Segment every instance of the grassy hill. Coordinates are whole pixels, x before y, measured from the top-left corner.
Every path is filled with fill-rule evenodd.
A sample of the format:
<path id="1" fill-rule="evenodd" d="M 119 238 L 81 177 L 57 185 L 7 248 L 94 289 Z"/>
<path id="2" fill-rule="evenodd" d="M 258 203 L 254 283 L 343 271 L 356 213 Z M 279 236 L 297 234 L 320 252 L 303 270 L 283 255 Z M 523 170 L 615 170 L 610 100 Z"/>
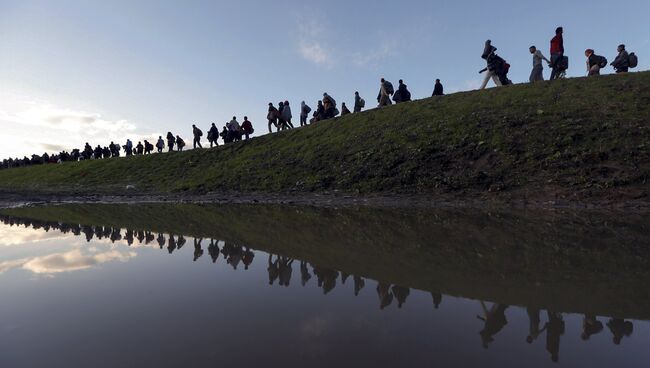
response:
<path id="1" fill-rule="evenodd" d="M 650 72 L 576 79 L 454 94 L 440 98 L 432 98 L 352 115 L 223 147 L 176 153 L 0 170 L 0 191 L 35 193 L 98 194 L 124 193 L 125 185 L 134 185 L 140 193 L 275 192 L 313 192 L 334 191 L 367 194 L 417 193 L 431 195 L 451 195 L 501 197 L 564 198 L 588 201 L 592 199 L 612 198 L 616 200 L 647 198 L 650 169 Z"/>

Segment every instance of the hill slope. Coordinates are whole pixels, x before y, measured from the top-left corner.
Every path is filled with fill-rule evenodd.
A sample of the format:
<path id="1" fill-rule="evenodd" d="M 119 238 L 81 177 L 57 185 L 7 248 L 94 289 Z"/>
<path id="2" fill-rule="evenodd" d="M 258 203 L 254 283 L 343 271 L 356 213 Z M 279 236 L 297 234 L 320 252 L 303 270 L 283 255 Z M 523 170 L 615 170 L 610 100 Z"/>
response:
<path id="1" fill-rule="evenodd" d="M 506 197 L 570 198 L 587 201 L 598 198 L 647 198 L 647 182 L 650 177 L 650 72 L 585 79 L 576 79 L 455 94 L 441 98 L 432 98 L 349 116 L 218 148 L 176 153 L 0 170 L 0 190 L 33 193 L 73 193 L 92 194 L 123 193 L 126 185 L 133 184 L 140 193 L 273 192 L 319 192 L 336 190 L 353 193 L 402 193 L 468 195 Z"/>

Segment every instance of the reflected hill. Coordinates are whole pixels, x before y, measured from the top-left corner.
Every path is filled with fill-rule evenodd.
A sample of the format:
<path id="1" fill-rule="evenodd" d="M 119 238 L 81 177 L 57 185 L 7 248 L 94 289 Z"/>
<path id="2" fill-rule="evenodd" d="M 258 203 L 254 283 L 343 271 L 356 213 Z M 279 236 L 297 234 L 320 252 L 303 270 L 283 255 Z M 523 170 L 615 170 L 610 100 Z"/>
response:
<path id="1" fill-rule="evenodd" d="M 382 303 L 403 304 L 410 288 L 431 292 L 435 303 L 444 294 L 508 305 L 525 306 L 532 310 L 546 310 L 650 320 L 650 293 L 647 288 L 650 278 L 650 221 L 640 216 L 624 218 L 588 213 L 556 213 L 540 212 L 498 213 L 464 210 L 411 210 L 356 208 L 332 209 L 260 205 L 197 205 L 191 204 L 110 205 L 97 204 L 34 207 L 0 210 L 4 222 L 31 220 L 34 226 L 63 229 L 88 239 L 98 235 L 115 240 L 123 239 L 129 244 L 136 240 L 159 245 L 171 254 L 185 244 L 185 237 L 194 237 L 194 259 L 200 258 L 204 253 L 215 261 L 220 255 L 210 238 L 225 241 L 223 256 L 232 267 L 246 267 L 253 259 L 252 248 L 276 255 L 268 260 L 270 282 L 286 285 L 291 277 L 292 263 L 300 268 L 301 282 L 314 277 L 326 293 L 336 285 L 337 279 L 352 275 L 356 290 L 364 278 L 378 280 L 377 292 Z M 307 262 L 316 265 L 312 271 L 303 266 Z"/>

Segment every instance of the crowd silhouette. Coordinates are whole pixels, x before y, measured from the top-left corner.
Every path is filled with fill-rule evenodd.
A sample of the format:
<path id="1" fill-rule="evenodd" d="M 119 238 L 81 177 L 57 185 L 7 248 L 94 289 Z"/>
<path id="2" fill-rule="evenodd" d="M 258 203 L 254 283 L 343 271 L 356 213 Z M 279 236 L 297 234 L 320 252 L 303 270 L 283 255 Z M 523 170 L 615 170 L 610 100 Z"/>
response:
<path id="1" fill-rule="evenodd" d="M 30 157 L 2 159 L 0 170 L 26 166 L 72 162 L 83 160 L 118 158 L 123 150 L 125 156 L 150 155 L 156 147 L 157 153 L 163 153 L 165 142 L 160 135 L 154 147 L 146 138 L 134 145 L 129 138 L 123 146 L 112 142 L 107 146 L 98 145 L 94 148 L 88 143 L 81 149 L 75 149 L 53 153 L 34 154 Z M 569 67 L 569 61 L 564 48 L 564 28 L 559 26 L 550 42 L 550 60 L 535 46 L 530 46 L 529 51 L 533 56 L 533 68 L 528 82 L 535 83 L 544 80 L 542 62 L 546 61 L 551 71 L 550 80 L 554 80 L 564 78 Z M 335 99 L 327 93 L 323 93 L 323 98 L 316 103 L 316 107 L 310 120 L 308 115 L 313 109 L 303 100 L 300 107 L 300 127 L 341 116 L 361 112 L 365 107 L 365 100 L 355 91 L 353 111 L 349 110 L 344 101 L 340 111 Z M 486 40 L 481 57 L 488 65 L 478 73 L 486 73 L 480 89 L 484 89 L 491 79 L 497 87 L 514 84 L 507 76 L 511 65 L 497 53 L 498 48 L 493 45 L 491 40 Z M 218 146 L 219 137 L 226 144 L 249 139 L 254 132 L 253 126 L 246 116 L 240 125 L 236 117 L 225 123 L 220 133 L 214 122 L 209 126 L 207 137 L 210 147 Z M 267 117 L 269 133 L 273 133 L 273 126 L 277 132 L 295 128 L 292 122 L 293 116 L 289 101 L 285 100 L 278 103 L 277 109 L 271 101 L 268 105 Z M 403 103 L 411 101 L 411 94 L 403 80 L 400 80 L 396 91 L 391 82 L 381 77 L 377 100 L 379 108 L 396 103 Z M 616 73 L 625 73 L 639 64 L 635 52 L 627 53 L 625 44 L 617 46 L 617 56 L 609 66 L 613 67 Z M 585 53 L 588 76 L 598 76 L 608 64 L 606 57 L 597 55 L 593 49 L 587 49 Z M 166 137 L 168 152 L 183 151 L 186 142 L 179 136 L 168 132 Z M 193 149 L 202 148 L 203 131 L 194 124 L 192 125 Z M 444 95 L 441 80 L 436 78 L 432 98 Z"/>
<path id="2" fill-rule="evenodd" d="M 44 231 L 57 230 L 63 233 L 84 237 L 86 241 L 107 239 L 112 243 L 123 241 L 130 247 L 136 243 L 143 245 L 156 244 L 160 250 L 166 250 L 170 255 L 182 248 L 188 242 L 185 235 L 97 225 L 93 226 L 52 221 L 43 221 L 19 218 L 14 216 L 0 215 L 0 222 L 10 226 L 20 226 Z M 282 255 L 268 254 L 267 262 L 268 284 L 272 286 L 289 287 L 292 281 L 294 262 L 298 265 L 300 273 L 300 284 L 304 287 L 311 283 L 316 285 L 326 295 L 336 288 L 339 282 L 342 286 L 352 277 L 354 295 L 358 296 L 366 286 L 367 279 L 363 277 Z M 248 246 L 239 245 L 231 241 L 193 237 L 193 247 L 192 258 L 195 263 L 205 255 L 204 242 L 206 242 L 208 255 L 212 263 L 216 264 L 220 257 L 234 270 L 242 269 L 248 270 L 255 259 L 256 251 Z M 532 344 L 544 333 L 546 337 L 545 347 L 552 361 L 558 362 L 560 355 L 560 341 L 565 332 L 565 325 L 562 313 L 546 309 L 546 322 L 542 323 L 542 308 L 527 307 L 526 311 L 529 319 L 529 330 L 525 338 L 526 343 Z M 487 349 L 496 340 L 496 336 L 508 325 L 507 312 L 510 306 L 494 302 L 489 308 L 485 301 L 479 301 L 481 314 L 476 317 L 483 323 L 483 327 L 479 332 L 482 346 Z M 605 325 L 595 315 L 585 314 L 583 319 L 581 339 L 585 341 L 602 332 L 606 326 L 611 333 L 613 344 L 620 345 L 623 339 L 632 335 L 634 327 L 632 322 L 618 317 L 611 317 Z M 379 310 L 383 310 L 391 306 L 401 309 L 406 303 L 411 291 L 410 287 L 383 281 L 377 281 L 376 289 Z M 434 309 L 438 309 L 442 302 L 442 294 L 434 291 L 430 291 Z M 311 281 L 315 275 L 316 281 Z"/>

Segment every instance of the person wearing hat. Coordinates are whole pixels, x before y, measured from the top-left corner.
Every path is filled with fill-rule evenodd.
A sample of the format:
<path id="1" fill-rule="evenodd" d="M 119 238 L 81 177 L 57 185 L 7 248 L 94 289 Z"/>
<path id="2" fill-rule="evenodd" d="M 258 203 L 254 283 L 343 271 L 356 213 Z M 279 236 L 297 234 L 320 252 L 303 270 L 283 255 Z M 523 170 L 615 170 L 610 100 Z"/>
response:
<path id="1" fill-rule="evenodd" d="M 617 47 L 618 54 L 614 61 L 609 65 L 613 66 L 617 74 L 620 73 L 624 73 L 628 72 L 629 68 L 629 55 L 625 48 L 625 44 L 622 44 Z"/>

